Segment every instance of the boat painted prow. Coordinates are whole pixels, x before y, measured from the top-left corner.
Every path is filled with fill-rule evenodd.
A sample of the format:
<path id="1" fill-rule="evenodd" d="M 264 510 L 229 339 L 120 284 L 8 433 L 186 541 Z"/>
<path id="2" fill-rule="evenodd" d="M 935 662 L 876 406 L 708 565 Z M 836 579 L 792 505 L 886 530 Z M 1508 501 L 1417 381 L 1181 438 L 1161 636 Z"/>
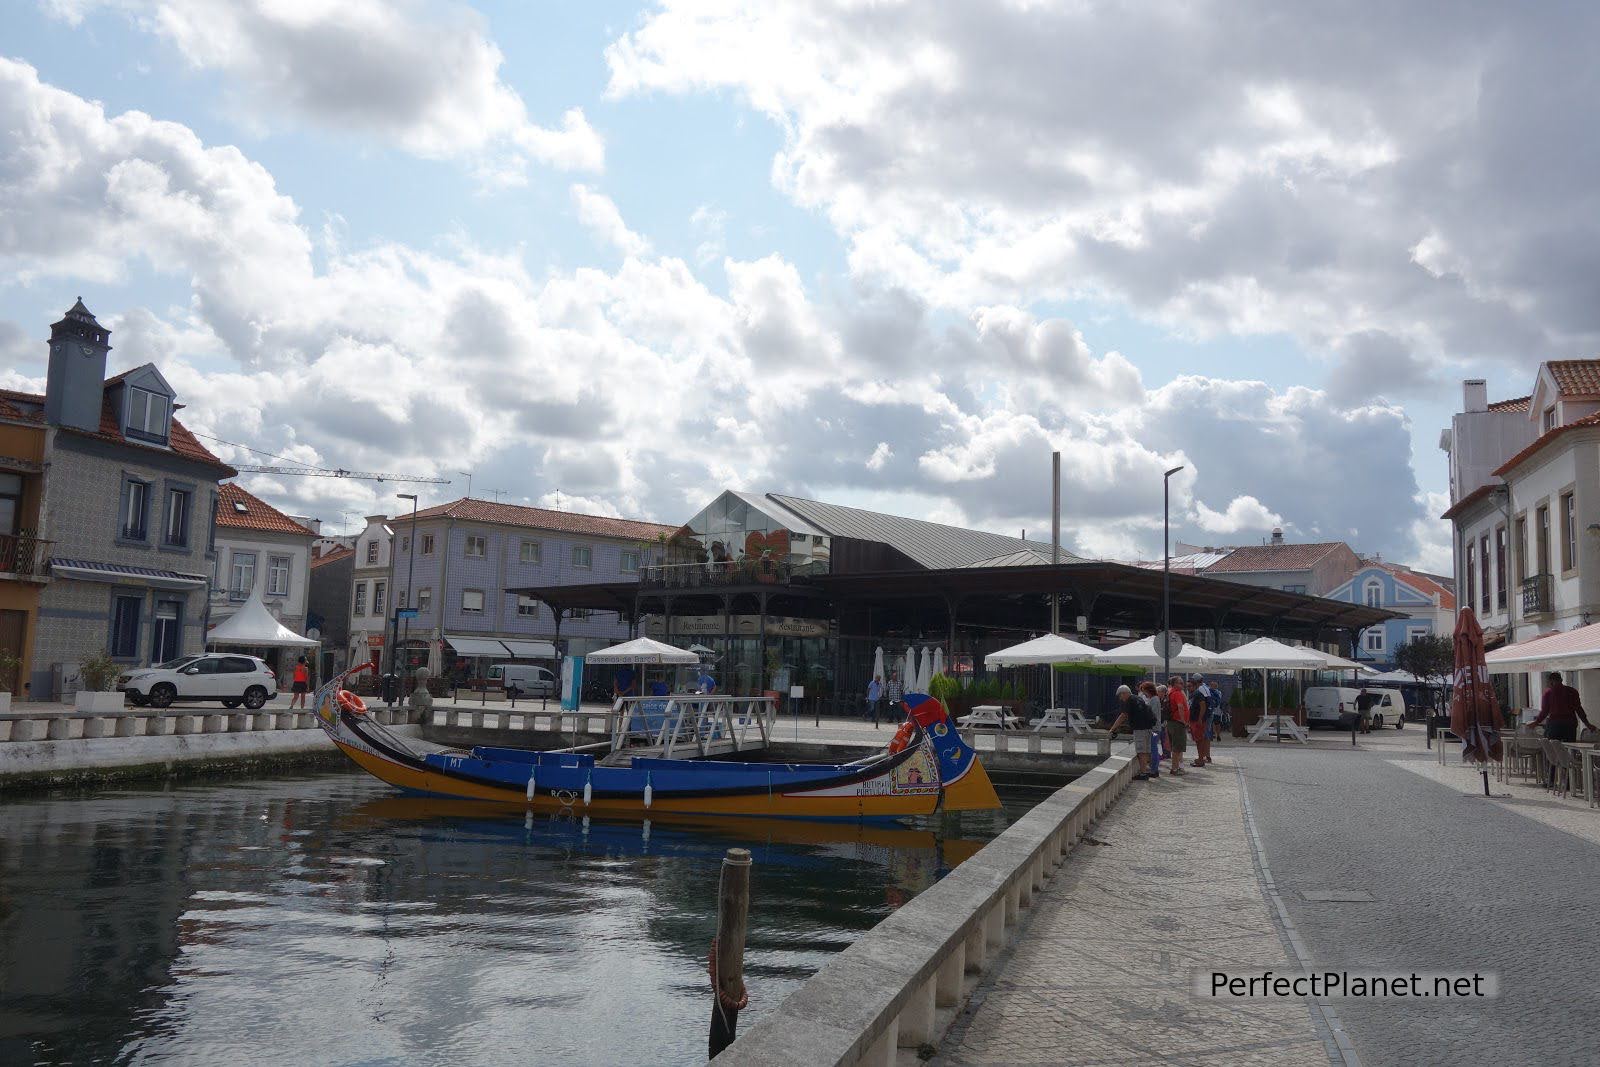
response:
<path id="1" fill-rule="evenodd" d="M 905 694 L 904 701 L 908 714 L 923 730 L 933 750 L 938 764 L 943 793 L 941 808 L 946 811 L 991 810 L 1001 807 L 1001 801 L 976 751 L 962 739 L 954 722 L 942 702 L 927 694 Z"/>

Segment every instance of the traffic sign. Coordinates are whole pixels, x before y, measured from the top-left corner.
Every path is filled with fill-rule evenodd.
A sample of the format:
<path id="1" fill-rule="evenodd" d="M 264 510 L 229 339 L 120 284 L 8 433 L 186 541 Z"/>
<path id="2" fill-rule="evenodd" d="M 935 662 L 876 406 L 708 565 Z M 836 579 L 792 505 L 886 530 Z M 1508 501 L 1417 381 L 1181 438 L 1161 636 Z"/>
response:
<path id="1" fill-rule="evenodd" d="M 403 608 L 397 610 L 395 615 L 396 619 L 414 619 L 419 617 L 419 609 L 413 608 Z"/>

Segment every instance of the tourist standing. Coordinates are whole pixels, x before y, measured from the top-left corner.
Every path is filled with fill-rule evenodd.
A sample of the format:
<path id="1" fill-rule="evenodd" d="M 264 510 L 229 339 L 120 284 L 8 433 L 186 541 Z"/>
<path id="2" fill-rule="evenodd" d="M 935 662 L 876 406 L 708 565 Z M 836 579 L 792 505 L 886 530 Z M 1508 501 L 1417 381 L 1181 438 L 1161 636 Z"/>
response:
<path id="1" fill-rule="evenodd" d="M 300 656 L 295 664 L 292 675 L 292 691 L 291 708 L 305 709 L 309 688 L 310 676 L 308 662 L 306 656 Z"/>
<path id="2" fill-rule="evenodd" d="M 1189 710 L 1182 677 L 1173 675 L 1169 680 L 1164 700 L 1164 724 L 1170 752 L 1170 772 L 1175 775 L 1183 774 L 1183 761 L 1189 733 Z"/>
<path id="3" fill-rule="evenodd" d="M 888 710 L 892 718 L 899 718 L 904 691 L 900 676 L 897 671 L 891 671 L 887 688 Z"/>
<path id="4" fill-rule="evenodd" d="M 1539 715 L 1532 722 L 1532 726 L 1544 725 L 1544 736 L 1551 740 L 1573 742 L 1577 737 L 1577 724 L 1581 720 L 1586 727 L 1594 728 L 1587 716 L 1577 690 L 1573 687 L 1564 684 L 1560 672 L 1550 672 L 1547 676 L 1547 686 L 1542 695 Z"/>
<path id="5" fill-rule="evenodd" d="M 1161 703 L 1158 688 L 1153 681 L 1147 680 L 1140 683 L 1138 697 L 1146 706 L 1150 713 L 1153 725 L 1161 722 Z M 1153 726 L 1148 743 L 1149 753 L 1152 768 L 1151 777 L 1158 777 L 1163 748 L 1163 732 Z"/>
<path id="6" fill-rule="evenodd" d="M 869 712 L 875 729 L 879 728 L 879 715 L 882 690 L 879 679 L 874 675 L 869 682 L 867 689 L 866 696 Z"/>
<path id="7" fill-rule="evenodd" d="M 1142 699 L 1136 696 L 1126 684 L 1117 689 L 1118 713 L 1110 728 L 1110 733 L 1114 736 L 1125 723 L 1130 731 L 1140 771 L 1134 776 L 1136 780 L 1146 780 L 1159 776 L 1150 769 L 1150 745 L 1152 730 L 1156 720 L 1148 704 Z"/>
<path id="8" fill-rule="evenodd" d="M 1192 765 L 1196 767 L 1203 767 L 1210 763 L 1211 728 L 1212 714 L 1211 707 L 1212 693 L 1197 674 L 1190 680 L 1189 721 L 1189 731 L 1196 745 L 1196 758 Z"/>

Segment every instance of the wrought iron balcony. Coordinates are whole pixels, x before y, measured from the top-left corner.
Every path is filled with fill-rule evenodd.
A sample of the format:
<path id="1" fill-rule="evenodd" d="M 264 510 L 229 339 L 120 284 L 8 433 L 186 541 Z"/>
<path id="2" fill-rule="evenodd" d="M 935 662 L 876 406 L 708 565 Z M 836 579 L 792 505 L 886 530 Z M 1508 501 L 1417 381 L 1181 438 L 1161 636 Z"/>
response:
<path id="1" fill-rule="evenodd" d="M 1547 572 L 1524 579 L 1521 586 L 1521 595 L 1522 613 L 1526 616 L 1545 614 L 1553 611 L 1553 576 Z"/>
<path id="2" fill-rule="evenodd" d="M 0 573 L 18 577 L 43 579 L 48 572 L 49 548 L 54 542 L 39 539 L 34 531 L 22 530 L 13 535 L 0 535 Z"/>

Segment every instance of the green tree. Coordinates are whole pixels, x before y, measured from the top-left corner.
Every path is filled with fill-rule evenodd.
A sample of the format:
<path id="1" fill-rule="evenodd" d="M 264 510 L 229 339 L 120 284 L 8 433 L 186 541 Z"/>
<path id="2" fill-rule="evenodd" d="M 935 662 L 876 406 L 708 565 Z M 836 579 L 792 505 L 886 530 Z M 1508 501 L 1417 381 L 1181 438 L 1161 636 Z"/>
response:
<path id="1" fill-rule="evenodd" d="M 1447 685 L 1454 671 L 1454 645 L 1451 637 L 1443 635 L 1420 635 L 1400 645 L 1395 651 L 1395 663 L 1398 669 L 1409 672 L 1424 680 L 1433 680 Z"/>

